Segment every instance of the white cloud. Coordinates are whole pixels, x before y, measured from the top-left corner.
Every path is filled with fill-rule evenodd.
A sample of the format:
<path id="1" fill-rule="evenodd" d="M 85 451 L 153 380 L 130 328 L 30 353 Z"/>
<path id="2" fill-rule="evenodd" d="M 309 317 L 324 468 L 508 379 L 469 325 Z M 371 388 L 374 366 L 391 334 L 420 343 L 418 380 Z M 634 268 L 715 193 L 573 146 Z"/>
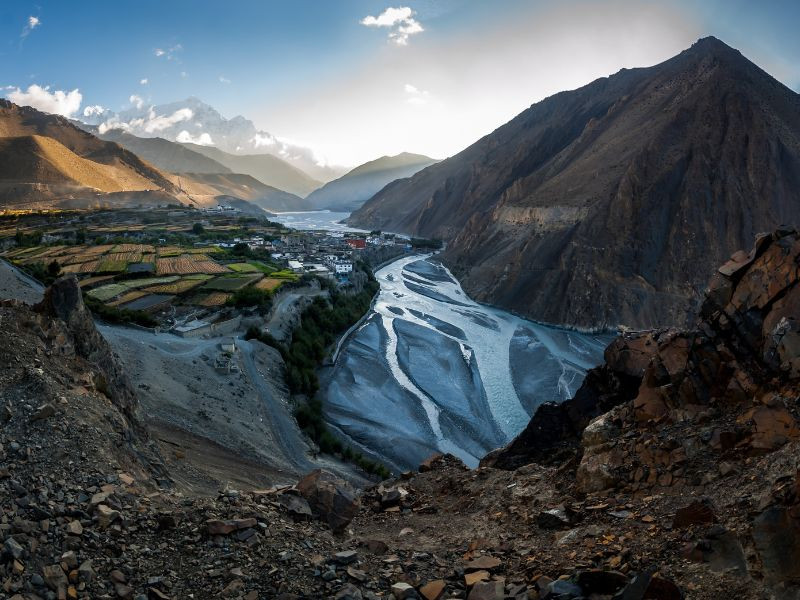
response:
<path id="1" fill-rule="evenodd" d="M 32 107 L 45 112 L 71 117 L 79 111 L 82 100 L 82 95 L 78 89 L 67 92 L 60 90 L 50 91 L 49 86 L 44 87 L 34 84 L 24 91 L 17 87 L 12 88 L 6 96 L 9 100 L 17 104 Z"/>
<path id="2" fill-rule="evenodd" d="M 23 29 L 21 33 L 20 37 L 24 39 L 37 27 L 42 24 L 39 18 L 35 16 L 29 16 L 27 23 Z"/>
<path id="3" fill-rule="evenodd" d="M 263 147 L 268 147 L 276 145 L 276 140 L 273 135 L 257 133 L 252 140 L 252 142 L 256 148 Z"/>
<path id="4" fill-rule="evenodd" d="M 186 78 L 188 77 L 188 73 L 186 71 L 182 71 L 181 70 L 180 75 L 182 78 Z"/>
<path id="5" fill-rule="evenodd" d="M 149 82 L 148 78 L 142 78 L 139 83 L 141 84 L 139 85 L 147 85 Z"/>
<path id="6" fill-rule="evenodd" d="M 129 102 L 134 105 L 137 109 L 141 109 L 142 108 L 144 104 L 144 99 L 139 96 L 134 94 L 129 97 Z"/>
<path id="7" fill-rule="evenodd" d="M 180 143 L 190 143 L 209 146 L 213 145 L 213 141 L 211 137 L 208 133 L 204 132 L 194 138 L 187 130 L 182 130 L 176 137 L 176 141 Z"/>
<path id="8" fill-rule="evenodd" d="M 390 28 L 391 30 L 388 35 L 389 39 L 397 45 L 404 46 L 408 45 L 409 36 L 423 32 L 424 28 L 417 20 L 413 18 L 416 13 L 409 7 L 389 7 L 377 16 L 367 16 L 360 21 L 361 24 L 368 27 Z"/>
<path id="9" fill-rule="evenodd" d="M 430 98 L 430 93 L 426 90 L 421 90 L 415 86 L 408 83 L 404 85 L 404 90 L 406 94 L 406 102 L 410 104 L 419 105 L 427 104 Z"/>
<path id="10" fill-rule="evenodd" d="M 152 134 L 166 130 L 181 122 L 191 120 L 194 114 L 192 110 L 188 108 L 182 108 L 169 115 L 158 115 L 151 106 L 144 115 L 133 118 L 127 121 L 120 120 L 116 115 L 109 119 L 99 125 L 99 131 L 101 134 L 113 129 L 117 129 L 138 135 L 147 134 Z M 202 134 L 197 139 L 205 140 Z M 137 98 L 141 103 L 141 98 L 134 96 L 130 98 Z M 140 104 L 137 108 L 141 108 Z"/>
<path id="11" fill-rule="evenodd" d="M 231 82 L 231 80 L 221 75 L 219 77 L 219 82 L 225 84 L 230 84 Z"/>
<path id="12" fill-rule="evenodd" d="M 105 113 L 107 109 L 106 109 L 100 105 L 91 105 L 84 108 L 83 112 L 83 116 L 86 117 L 99 116 Z"/>
<path id="13" fill-rule="evenodd" d="M 171 115 L 156 115 L 152 109 L 149 111 L 147 120 L 143 124 L 144 132 L 151 133 L 167 129 L 180 122 L 190 120 L 193 115 L 193 111 L 188 108 L 183 108 L 176 111 Z"/>
<path id="14" fill-rule="evenodd" d="M 183 49 L 181 44 L 176 44 L 167 48 L 156 48 L 154 51 L 154 55 L 157 57 L 166 57 L 167 60 L 171 60 L 175 59 L 175 54 Z"/>

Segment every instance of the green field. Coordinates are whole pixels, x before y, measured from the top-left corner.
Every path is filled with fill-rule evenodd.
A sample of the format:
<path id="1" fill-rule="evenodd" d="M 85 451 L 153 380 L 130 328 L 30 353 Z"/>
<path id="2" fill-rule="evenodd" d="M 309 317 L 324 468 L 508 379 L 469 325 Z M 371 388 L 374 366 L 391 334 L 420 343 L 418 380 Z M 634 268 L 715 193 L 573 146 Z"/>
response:
<path id="1" fill-rule="evenodd" d="M 209 281 L 204 285 L 204 289 L 209 290 L 226 291 L 224 292 L 234 291 L 245 287 L 257 281 L 261 278 L 261 274 L 255 276 L 251 275 L 229 275 L 218 277 Z"/>

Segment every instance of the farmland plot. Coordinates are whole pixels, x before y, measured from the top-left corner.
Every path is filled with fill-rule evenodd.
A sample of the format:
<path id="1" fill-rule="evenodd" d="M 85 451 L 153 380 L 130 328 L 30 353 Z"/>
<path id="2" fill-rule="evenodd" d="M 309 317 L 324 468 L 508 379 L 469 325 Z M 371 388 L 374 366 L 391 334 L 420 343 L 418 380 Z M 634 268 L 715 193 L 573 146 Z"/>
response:
<path id="1" fill-rule="evenodd" d="M 102 302 L 106 302 L 117 296 L 122 294 L 128 291 L 128 289 L 125 285 L 118 283 L 114 283 L 110 284 L 104 285 L 89 291 L 87 295 Z"/>
<path id="2" fill-rule="evenodd" d="M 144 290 L 151 293 L 167 294 L 171 294 L 175 295 L 184 293 L 202 284 L 203 280 L 194 280 L 186 278 L 174 282 L 148 287 Z"/>
<path id="3" fill-rule="evenodd" d="M 218 277 L 206 283 L 203 289 L 231 292 L 245 287 L 259 280 L 263 276 L 260 274 L 256 275 L 240 276 L 231 275 Z"/>
<path id="4" fill-rule="evenodd" d="M 99 265 L 96 269 L 98 273 L 122 273 L 127 267 L 127 261 L 104 257 L 99 261 Z"/>
<path id="5" fill-rule="evenodd" d="M 224 305 L 231 296 L 232 295 L 222 292 L 212 292 L 206 295 L 195 296 L 191 303 L 197 306 L 209 307 L 216 307 Z"/>
<path id="6" fill-rule="evenodd" d="M 271 292 L 275 290 L 287 281 L 284 279 L 280 279 L 269 277 L 267 277 L 257 282 L 254 286 L 258 289 Z"/>
<path id="7" fill-rule="evenodd" d="M 133 290 L 123 294 L 117 299 L 113 301 L 105 303 L 109 306 L 118 306 L 125 303 L 130 302 L 137 299 L 147 295 L 149 293 L 141 290 Z"/>
<path id="8" fill-rule="evenodd" d="M 229 271 L 225 267 L 209 259 L 203 255 L 196 256 L 188 255 L 183 255 L 176 257 L 158 258 L 156 262 L 158 274 L 187 274 L 204 273 L 209 274 L 224 273 Z"/>

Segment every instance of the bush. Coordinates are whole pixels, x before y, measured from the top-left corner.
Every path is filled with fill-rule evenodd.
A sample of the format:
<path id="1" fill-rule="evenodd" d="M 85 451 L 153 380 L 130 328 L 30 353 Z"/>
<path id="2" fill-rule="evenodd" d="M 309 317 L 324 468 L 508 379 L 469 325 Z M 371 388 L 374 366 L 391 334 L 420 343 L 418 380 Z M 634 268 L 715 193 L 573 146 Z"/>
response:
<path id="1" fill-rule="evenodd" d="M 61 268 L 57 260 L 52 261 L 46 265 L 42 262 L 33 263 L 21 266 L 22 271 L 23 270 L 46 286 L 51 285 L 58 277 L 61 271 Z"/>
<path id="2" fill-rule="evenodd" d="M 256 288 L 252 286 L 249 286 L 235 291 L 226 303 L 237 308 L 254 307 L 258 307 L 263 310 L 268 310 L 272 302 L 272 295 L 269 291 Z"/>
<path id="3" fill-rule="evenodd" d="M 116 324 L 128 324 L 132 323 L 147 327 L 154 327 L 158 325 L 158 321 L 153 318 L 149 313 L 143 311 L 120 308 L 108 306 L 96 299 L 84 294 L 83 298 L 85 304 L 94 315 L 109 323 Z"/>

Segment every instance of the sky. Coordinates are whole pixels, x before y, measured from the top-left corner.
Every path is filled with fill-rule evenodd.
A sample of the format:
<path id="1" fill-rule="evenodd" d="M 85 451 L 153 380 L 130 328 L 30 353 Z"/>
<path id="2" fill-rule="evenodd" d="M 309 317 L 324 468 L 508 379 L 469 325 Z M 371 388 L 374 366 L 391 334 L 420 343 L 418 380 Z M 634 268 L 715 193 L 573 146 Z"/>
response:
<path id="1" fill-rule="evenodd" d="M 548 0 L 289 0 L 229 0 L 225 2 L 198 0 L 123 1 L 0 0 L 0 96 L 27 98 L 41 109 L 78 117 L 87 106 L 99 105 L 117 111 L 130 107 L 132 95 L 151 105 L 197 96 L 227 116 L 244 115 L 260 128 L 297 145 L 310 147 L 323 163 L 351 167 L 379 156 L 407 151 L 442 158 L 455 154 L 532 104 L 558 91 L 575 88 L 622 69 L 655 64 L 680 52 L 702 36 L 713 35 L 734 47 L 793 90 L 800 91 L 800 0 Z"/>

